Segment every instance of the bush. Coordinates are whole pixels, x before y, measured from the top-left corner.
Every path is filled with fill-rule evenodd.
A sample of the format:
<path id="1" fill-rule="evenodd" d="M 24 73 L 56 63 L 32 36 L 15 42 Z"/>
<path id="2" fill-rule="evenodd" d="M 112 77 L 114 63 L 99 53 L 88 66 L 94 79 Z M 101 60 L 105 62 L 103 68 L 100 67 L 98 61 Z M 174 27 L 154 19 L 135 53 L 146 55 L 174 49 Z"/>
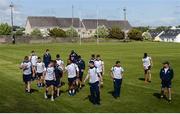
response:
<path id="1" fill-rule="evenodd" d="M 109 29 L 109 38 L 117 39 L 121 40 L 119 39 L 124 39 L 125 38 L 125 34 L 121 29 L 120 27 L 111 27 L 113 28 Z"/>
<path id="2" fill-rule="evenodd" d="M 2 23 L 1 25 L 0 23 L 0 35 L 10 35 L 12 30 L 12 27 L 10 26 L 6 23 Z"/>
<path id="3" fill-rule="evenodd" d="M 56 37 L 66 37 L 66 32 L 63 30 L 59 28 L 52 28 L 54 29 L 49 29 L 49 36 Z"/>
<path id="4" fill-rule="evenodd" d="M 132 40 L 137 40 L 142 41 L 143 40 L 142 33 L 142 32 L 136 29 L 133 29 L 129 31 L 128 34 L 128 38 Z"/>
<path id="5" fill-rule="evenodd" d="M 22 28 L 18 28 L 15 33 L 16 36 L 21 36 L 25 34 L 24 31 L 26 29 Z"/>
<path id="6" fill-rule="evenodd" d="M 100 26 L 96 29 L 95 33 L 95 37 L 97 37 L 97 34 L 99 38 L 104 38 L 108 37 L 109 33 L 108 29 L 104 26 Z"/>
<path id="7" fill-rule="evenodd" d="M 42 37 L 42 34 L 40 30 L 36 28 L 36 29 L 33 30 L 30 35 L 34 37 Z"/>
<path id="8" fill-rule="evenodd" d="M 148 40 L 152 40 L 153 39 L 150 33 L 148 32 L 144 32 L 142 35 L 143 39 Z"/>
<path id="9" fill-rule="evenodd" d="M 66 36 L 69 37 L 78 37 L 78 33 L 75 29 L 74 27 L 70 27 L 66 32 Z"/>

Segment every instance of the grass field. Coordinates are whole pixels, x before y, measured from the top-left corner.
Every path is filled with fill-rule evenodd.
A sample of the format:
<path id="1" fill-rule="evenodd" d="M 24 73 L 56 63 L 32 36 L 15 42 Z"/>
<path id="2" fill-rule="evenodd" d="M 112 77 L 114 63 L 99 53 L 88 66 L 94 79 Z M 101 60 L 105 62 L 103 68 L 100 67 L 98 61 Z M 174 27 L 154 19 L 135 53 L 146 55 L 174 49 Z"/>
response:
<path id="1" fill-rule="evenodd" d="M 80 46 L 77 44 L 33 44 L 27 45 L 23 44 L 19 45 L 0 45 L 0 112 L 66 112 L 180 112 L 180 48 L 180 44 L 170 43 L 149 43 L 133 42 L 131 43 L 104 43 L 99 45 L 91 44 L 84 44 Z M 76 96 L 72 97 L 68 96 L 68 94 L 64 92 L 62 95 L 53 102 L 44 99 L 44 89 L 38 89 L 35 82 L 33 84 L 33 89 L 37 89 L 37 91 L 31 94 L 24 93 L 22 78 L 22 72 L 18 68 L 18 66 L 23 59 L 25 55 L 29 55 L 31 50 L 35 50 L 39 56 L 43 55 L 45 49 L 49 48 L 54 59 L 57 53 L 60 53 L 65 62 L 68 56 L 69 52 L 73 49 L 79 53 L 83 57 L 87 64 L 91 54 L 100 54 L 105 62 L 105 66 L 104 87 L 101 91 L 101 106 L 96 106 L 92 105 L 87 98 L 89 94 L 89 85 L 85 86 Z M 169 60 L 176 74 L 173 81 L 172 96 L 173 101 L 170 105 L 166 100 L 156 98 L 160 90 L 160 86 L 159 71 L 162 65 L 161 63 L 166 60 Z M 124 78 L 123 82 L 121 98 L 116 100 L 108 93 L 113 90 L 112 80 L 109 75 L 109 70 L 116 60 L 120 60 L 125 70 Z M 144 82 L 138 79 L 143 77 L 143 73 L 141 59 L 144 52 L 149 53 L 153 59 L 154 65 L 152 69 L 152 84 L 144 84 Z M 67 84 L 61 88 L 62 92 L 67 90 Z M 62 79 L 67 83 L 67 78 L 66 76 Z"/>

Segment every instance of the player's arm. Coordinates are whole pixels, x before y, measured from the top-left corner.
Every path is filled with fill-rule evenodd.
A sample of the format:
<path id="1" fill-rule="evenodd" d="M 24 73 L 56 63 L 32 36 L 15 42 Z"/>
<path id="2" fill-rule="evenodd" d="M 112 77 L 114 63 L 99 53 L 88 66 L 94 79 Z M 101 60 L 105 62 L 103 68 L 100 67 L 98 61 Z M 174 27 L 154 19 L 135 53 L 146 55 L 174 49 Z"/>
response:
<path id="1" fill-rule="evenodd" d="M 102 79 L 102 77 L 101 73 L 98 73 L 98 74 L 100 81 L 104 81 Z"/>
<path id="2" fill-rule="evenodd" d="M 89 72 L 83 82 L 85 83 L 89 78 L 90 74 L 89 76 Z"/>
<path id="3" fill-rule="evenodd" d="M 102 72 L 104 76 L 105 70 L 104 61 L 102 61 Z"/>
<path id="4" fill-rule="evenodd" d="M 112 79 L 114 79 L 113 72 L 114 71 L 110 70 L 110 75 Z"/>
<path id="5" fill-rule="evenodd" d="M 153 67 L 153 62 L 151 57 L 150 59 L 151 67 Z"/>

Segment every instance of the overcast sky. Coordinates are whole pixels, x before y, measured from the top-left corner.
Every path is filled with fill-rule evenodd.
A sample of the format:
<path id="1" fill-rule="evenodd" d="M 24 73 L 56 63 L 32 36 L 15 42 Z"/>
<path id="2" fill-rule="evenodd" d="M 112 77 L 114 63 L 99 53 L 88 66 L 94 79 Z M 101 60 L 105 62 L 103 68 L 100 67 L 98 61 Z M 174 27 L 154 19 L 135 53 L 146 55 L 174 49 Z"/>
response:
<path id="1" fill-rule="evenodd" d="M 71 17 L 72 8 L 71 10 L 72 5 L 74 5 L 74 13 L 75 17 L 88 18 L 97 18 L 97 14 L 99 14 L 98 18 L 112 19 L 116 20 L 121 19 L 122 21 L 123 17 L 123 8 L 126 7 L 127 9 L 127 18 L 132 25 L 133 26 L 147 26 L 172 25 L 172 26 L 176 25 L 180 25 L 180 0 L 12 0 L 13 4 L 14 2 L 15 7 L 14 11 L 15 13 L 14 18 L 15 16 L 15 24 L 24 26 L 26 21 L 27 16 L 46 16 L 67 17 Z M 0 0 L 0 22 L 10 22 L 10 12 L 9 5 L 11 1 L 11 0 Z"/>

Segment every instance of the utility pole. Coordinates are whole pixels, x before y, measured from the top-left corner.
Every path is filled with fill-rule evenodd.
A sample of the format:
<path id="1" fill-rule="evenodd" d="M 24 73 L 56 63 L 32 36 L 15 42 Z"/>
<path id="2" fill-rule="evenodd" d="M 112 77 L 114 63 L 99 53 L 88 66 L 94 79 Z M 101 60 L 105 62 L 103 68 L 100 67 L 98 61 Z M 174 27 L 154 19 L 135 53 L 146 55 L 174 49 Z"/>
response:
<path id="1" fill-rule="evenodd" d="M 11 30 L 12 34 L 11 32 L 12 36 L 12 43 L 15 44 L 15 37 L 13 31 L 14 33 L 14 28 L 13 15 L 13 10 L 14 6 L 12 2 L 11 3 L 9 7 L 11 8 L 11 20 L 12 32 Z"/>
<path id="2" fill-rule="evenodd" d="M 72 26 L 72 32 L 71 30 L 72 34 L 71 32 L 73 38 L 74 36 L 73 30 L 74 28 L 74 6 L 72 4 L 72 23 L 71 28 Z"/>
<path id="3" fill-rule="evenodd" d="M 126 13 L 127 9 L 125 8 L 123 9 L 124 15 L 124 30 L 125 40 L 127 40 L 127 34 L 126 27 L 127 15 Z"/>
<path id="4" fill-rule="evenodd" d="M 97 37 L 97 46 L 99 43 L 99 32 L 98 28 L 99 24 L 99 10 L 97 8 L 97 32 L 96 30 L 97 34 L 96 33 Z"/>
<path id="5" fill-rule="evenodd" d="M 82 37 L 81 24 L 81 12 L 79 10 L 79 28 L 80 36 L 79 34 L 80 40 L 80 42 L 79 42 L 81 46 L 82 42 Z"/>

